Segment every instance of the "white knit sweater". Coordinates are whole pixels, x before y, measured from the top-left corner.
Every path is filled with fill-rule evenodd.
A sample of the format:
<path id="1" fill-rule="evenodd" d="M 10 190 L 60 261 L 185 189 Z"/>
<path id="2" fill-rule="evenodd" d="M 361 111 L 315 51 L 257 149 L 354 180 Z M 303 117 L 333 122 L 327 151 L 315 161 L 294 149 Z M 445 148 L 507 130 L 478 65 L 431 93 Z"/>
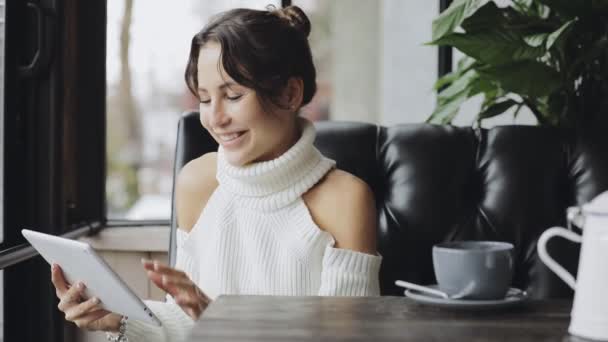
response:
<path id="1" fill-rule="evenodd" d="M 219 183 L 190 233 L 177 230 L 177 255 L 175 267 L 186 272 L 202 291 L 212 299 L 222 294 L 247 294 L 309 296 L 379 296 L 379 272 L 381 256 L 334 248 L 335 241 L 330 234 L 320 229 L 314 222 L 301 196 L 335 166 L 335 162 L 324 157 L 313 145 L 316 130 L 310 121 L 301 118 L 302 134 L 297 143 L 281 156 L 273 160 L 237 167 L 227 164 L 222 147 L 218 148 L 217 177 Z M 184 341 L 195 322 L 167 295 L 167 302 L 145 301 L 163 323 L 161 328 L 136 320 L 129 320 L 126 331 L 130 342 Z"/>

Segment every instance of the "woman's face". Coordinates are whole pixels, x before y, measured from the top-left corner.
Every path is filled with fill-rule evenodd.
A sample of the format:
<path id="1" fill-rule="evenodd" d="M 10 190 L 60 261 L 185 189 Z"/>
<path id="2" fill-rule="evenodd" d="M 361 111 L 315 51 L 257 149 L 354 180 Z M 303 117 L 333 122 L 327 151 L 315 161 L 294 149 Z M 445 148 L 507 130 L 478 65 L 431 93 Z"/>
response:
<path id="1" fill-rule="evenodd" d="M 234 166 L 241 166 L 254 162 L 270 160 L 276 158 L 285 152 L 297 139 L 296 118 L 294 113 L 278 109 L 270 114 L 264 110 L 254 90 L 237 84 L 224 70 L 220 59 L 221 47 L 218 43 L 209 42 L 200 49 L 198 64 L 198 90 L 200 101 L 200 119 L 203 126 L 224 149 L 227 161 Z"/>

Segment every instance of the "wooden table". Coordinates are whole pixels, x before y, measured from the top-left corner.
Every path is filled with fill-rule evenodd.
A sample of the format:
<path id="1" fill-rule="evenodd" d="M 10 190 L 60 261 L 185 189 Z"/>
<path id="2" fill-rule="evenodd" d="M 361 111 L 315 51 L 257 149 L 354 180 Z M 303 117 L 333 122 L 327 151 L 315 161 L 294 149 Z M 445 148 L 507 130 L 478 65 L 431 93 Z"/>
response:
<path id="1" fill-rule="evenodd" d="M 500 311 L 472 312 L 448 310 L 419 304 L 405 297 L 287 297 L 265 296 L 220 296 L 204 313 L 192 332 L 190 341 L 420 341 L 585 341 L 568 335 L 567 330 L 570 318 L 571 300 L 531 301 L 519 307 Z"/>

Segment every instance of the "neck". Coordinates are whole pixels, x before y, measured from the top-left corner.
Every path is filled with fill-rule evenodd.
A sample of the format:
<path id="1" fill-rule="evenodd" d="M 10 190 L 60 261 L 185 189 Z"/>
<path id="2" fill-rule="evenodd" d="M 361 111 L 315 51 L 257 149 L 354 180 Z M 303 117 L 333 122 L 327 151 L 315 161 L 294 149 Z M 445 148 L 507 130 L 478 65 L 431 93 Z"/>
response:
<path id="1" fill-rule="evenodd" d="M 302 135 L 302 124 L 299 123 L 299 119 L 297 118 L 295 119 L 284 139 L 272 150 L 268 152 L 246 164 L 247 165 L 255 163 L 267 161 L 275 159 L 282 155 L 298 142 Z"/>
<path id="2" fill-rule="evenodd" d="M 242 166 L 234 166 L 228 163 L 224 156 L 224 152 L 220 144 L 218 151 L 217 178 L 221 187 L 238 196 L 240 205 L 248 206 L 265 210 L 275 209 L 291 203 L 305 192 L 324 176 L 324 174 L 334 167 L 335 162 L 326 158 L 314 147 L 315 131 L 313 124 L 305 119 L 298 119 L 298 134 L 292 135 L 299 138 L 286 151 L 276 158 L 267 161 L 263 161 Z"/>

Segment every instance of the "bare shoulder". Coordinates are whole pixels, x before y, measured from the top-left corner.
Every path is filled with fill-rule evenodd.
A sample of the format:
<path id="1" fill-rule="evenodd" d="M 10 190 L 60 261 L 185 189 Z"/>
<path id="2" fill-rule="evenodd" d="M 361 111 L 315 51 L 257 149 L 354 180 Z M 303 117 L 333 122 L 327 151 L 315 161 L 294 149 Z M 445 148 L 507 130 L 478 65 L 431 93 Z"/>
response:
<path id="1" fill-rule="evenodd" d="M 374 195 L 368 184 L 359 178 L 343 170 L 333 169 L 322 180 L 305 194 L 303 198 L 315 222 L 319 227 L 332 235 L 336 241 L 336 248 L 343 248 L 371 254 L 376 253 L 376 212 Z"/>
<path id="2" fill-rule="evenodd" d="M 175 193 L 176 208 L 178 223 L 178 227 L 186 232 L 190 231 L 198 219 L 209 198 L 218 185 L 216 178 L 217 162 L 217 153 L 214 152 L 205 154 L 198 158 L 192 160 L 185 165 L 180 171 L 176 182 Z"/>

